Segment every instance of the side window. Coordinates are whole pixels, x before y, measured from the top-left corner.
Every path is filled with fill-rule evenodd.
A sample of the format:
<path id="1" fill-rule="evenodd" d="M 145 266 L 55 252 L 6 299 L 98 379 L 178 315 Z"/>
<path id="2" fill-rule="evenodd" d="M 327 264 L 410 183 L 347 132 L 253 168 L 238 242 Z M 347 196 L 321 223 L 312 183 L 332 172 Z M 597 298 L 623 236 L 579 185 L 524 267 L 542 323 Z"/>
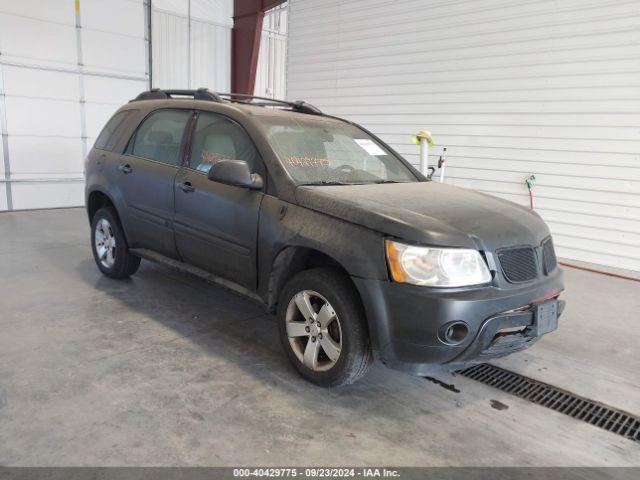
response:
<path id="1" fill-rule="evenodd" d="M 132 155 L 150 159 L 173 165 L 177 165 L 181 143 L 186 124 L 193 111 L 186 110 L 159 110 L 148 117 L 137 130 L 130 151 Z"/>
<path id="2" fill-rule="evenodd" d="M 198 118 L 191 144 L 191 150 L 189 158 L 189 167 L 206 173 L 218 161 L 224 159 L 243 160 L 247 161 L 252 172 L 262 172 L 261 159 L 251 139 L 242 127 L 228 118 L 209 112 L 201 112 Z"/>
<path id="3" fill-rule="evenodd" d="M 118 137 L 117 133 L 121 133 L 125 124 L 126 124 L 125 120 L 137 110 L 126 110 L 117 113 L 111 117 L 97 138 L 94 145 L 95 148 L 111 151 L 113 151 Z"/>

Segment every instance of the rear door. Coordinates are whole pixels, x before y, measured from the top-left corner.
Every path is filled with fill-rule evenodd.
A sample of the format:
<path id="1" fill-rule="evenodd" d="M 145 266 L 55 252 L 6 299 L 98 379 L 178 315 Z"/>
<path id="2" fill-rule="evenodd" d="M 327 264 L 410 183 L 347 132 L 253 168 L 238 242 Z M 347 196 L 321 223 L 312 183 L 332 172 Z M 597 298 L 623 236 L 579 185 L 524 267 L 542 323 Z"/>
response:
<path id="1" fill-rule="evenodd" d="M 259 173 L 264 177 L 263 163 L 251 139 L 242 126 L 225 116 L 209 112 L 199 112 L 191 139 L 188 163 L 178 175 L 175 184 L 175 216 L 174 221 L 175 239 L 179 255 L 186 262 L 209 271 L 251 289 L 256 287 L 256 253 L 259 209 L 264 192 L 215 182 L 208 179 L 207 173 L 218 160 L 225 159 L 244 160 L 248 162 L 253 173 Z"/>
<path id="2" fill-rule="evenodd" d="M 187 123 L 193 115 L 192 109 L 160 109 L 152 113 L 143 121 L 130 141 L 125 153 L 120 159 L 118 167 L 119 180 L 125 204 L 130 247 L 147 248 L 176 259 L 176 252 L 172 226 L 172 221 L 174 206 L 174 180 L 179 169 Z"/>

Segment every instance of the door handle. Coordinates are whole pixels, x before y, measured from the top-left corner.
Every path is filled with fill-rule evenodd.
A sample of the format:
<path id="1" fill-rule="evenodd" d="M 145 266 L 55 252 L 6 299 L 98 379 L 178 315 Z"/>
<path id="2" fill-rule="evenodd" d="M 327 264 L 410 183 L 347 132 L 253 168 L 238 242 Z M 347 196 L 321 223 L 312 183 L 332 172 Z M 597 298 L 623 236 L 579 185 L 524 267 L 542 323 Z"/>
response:
<path id="1" fill-rule="evenodd" d="M 178 185 L 181 190 L 186 193 L 190 193 L 195 191 L 195 189 L 190 182 L 179 183 Z"/>
<path id="2" fill-rule="evenodd" d="M 128 164 L 123 164 L 118 167 L 121 172 L 125 174 L 131 173 L 132 171 L 132 167 Z"/>

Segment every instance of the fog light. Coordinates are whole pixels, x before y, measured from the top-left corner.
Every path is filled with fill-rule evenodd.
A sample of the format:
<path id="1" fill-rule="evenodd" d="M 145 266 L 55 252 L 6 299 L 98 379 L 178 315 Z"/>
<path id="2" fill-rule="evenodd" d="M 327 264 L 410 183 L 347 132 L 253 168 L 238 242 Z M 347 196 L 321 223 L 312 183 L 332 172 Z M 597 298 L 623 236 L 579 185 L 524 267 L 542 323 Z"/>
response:
<path id="1" fill-rule="evenodd" d="M 469 329 L 465 322 L 458 321 L 457 322 L 453 322 L 443 325 L 440 329 L 439 335 L 441 340 L 445 343 L 451 345 L 456 345 L 462 343 L 469 333 Z"/>

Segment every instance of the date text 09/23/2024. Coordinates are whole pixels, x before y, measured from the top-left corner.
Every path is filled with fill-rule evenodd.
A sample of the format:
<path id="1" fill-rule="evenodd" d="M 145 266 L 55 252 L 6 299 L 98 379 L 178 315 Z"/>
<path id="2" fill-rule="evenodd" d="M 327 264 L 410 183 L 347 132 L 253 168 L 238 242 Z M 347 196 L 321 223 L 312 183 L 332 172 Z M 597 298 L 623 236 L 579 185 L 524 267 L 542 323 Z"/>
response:
<path id="1" fill-rule="evenodd" d="M 400 474 L 397 470 L 384 468 L 306 468 L 302 469 L 296 468 L 242 468 L 233 470 L 233 476 L 237 478 L 249 477 L 264 478 L 364 478 L 399 478 Z"/>

